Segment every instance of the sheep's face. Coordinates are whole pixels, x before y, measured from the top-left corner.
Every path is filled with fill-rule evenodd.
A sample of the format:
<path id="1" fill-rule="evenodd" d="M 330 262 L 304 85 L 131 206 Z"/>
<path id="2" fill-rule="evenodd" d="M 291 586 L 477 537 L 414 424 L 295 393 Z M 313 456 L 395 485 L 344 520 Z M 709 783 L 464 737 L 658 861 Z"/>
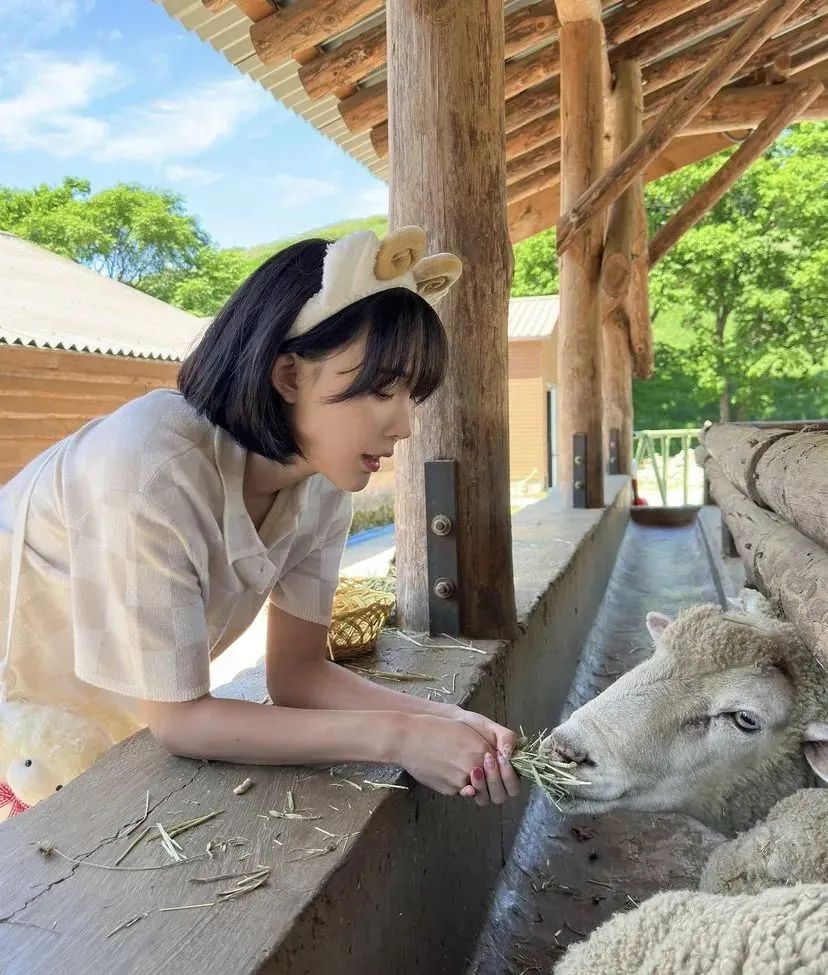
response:
<path id="1" fill-rule="evenodd" d="M 828 678 L 821 684 L 816 664 L 802 645 L 786 646 L 794 640 L 787 629 L 759 626 L 749 617 L 702 605 L 686 611 L 675 621 L 656 613 L 648 614 L 648 626 L 657 646 L 653 655 L 575 713 L 550 736 L 549 745 L 577 765 L 582 782 L 564 807 L 566 811 L 594 813 L 617 808 L 688 813 L 724 833 L 743 828 L 761 816 L 780 798 L 814 781 L 813 770 L 821 771 L 828 726 L 818 724 L 828 716 Z"/>

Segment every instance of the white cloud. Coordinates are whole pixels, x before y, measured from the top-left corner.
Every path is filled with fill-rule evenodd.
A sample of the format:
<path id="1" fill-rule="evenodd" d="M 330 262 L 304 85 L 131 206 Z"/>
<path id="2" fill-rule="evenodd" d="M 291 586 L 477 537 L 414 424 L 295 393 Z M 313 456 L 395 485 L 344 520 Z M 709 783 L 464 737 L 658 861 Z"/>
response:
<path id="1" fill-rule="evenodd" d="M 384 184 L 379 183 L 356 194 L 349 202 L 346 208 L 344 216 L 353 218 L 383 214 L 387 214 L 389 206 L 389 188 Z"/>
<path id="2" fill-rule="evenodd" d="M 0 94 L 8 87 L 11 79 L 18 81 L 16 94 L 0 99 L 0 140 L 11 150 L 43 149 L 57 156 L 76 155 L 91 151 L 105 141 L 108 130 L 107 122 L 85 113 L 89 104 L 102 95 L 105 89 L 117 86 L 116 65 L 94 56 L 69 61 L 41 52 L 31 52 L 8 62 L 0 77 Z"/>
<path id="3" fill-rule="evenodd" d="M 266 181 L 274 187 L 281 203 L 286 206 L 303 204 L 313 202 L 321 197 L 329 197 L 335 195 L 339 188 L 335 183 L 327 180 L 310 177 L 295 176 L 290 174 L 276 174 Z"/>
<path id="4" fill-rule="evenodd" d="M 159 100 L 145 107 L 126 112 L 119 124 L 119 132 L 112 135 L 95 155 L 101 161 L 134 161 L 161 162 L 195 156 L 229 136 L 263 107 L 267 96 L 246 79 L 238 78 L 206 85 L 181 97 Z"/>
<path id="5" fill-rule="evenodd" d="M 171 164 L 165 168 L 163 175 L 165 179 L 174 184 L 186 184 L 186 188 L 211 185 L 221 178 L 219 173 L 204 168 L 177 164 Z"/>
<path id="6" fill-rule="evenodd" d="M 2 0 L 2 34 L 7 44 L 27 42 L 36 38 L 40 41 L 58 34 L 75 26 L 80 18 L 91 11 L 94 6 L 94 0 Z"/>
<path id="7" fill-rule="evenodd" d="M 125 73 L 119 65 L 94 55 L 72 60 L 44 51 L 23 54 L 0 69 L 0 141 L 9 151 L 37 149 L 58 157 L 81 156 L 103 162 L 144 162 L 162 165 L 196 156 L 232 134 L 271 100 L 248 79 L 239 78 L 203 85 L 192 92 L 140 106 L 124 107 L 122 102 L 104 115 L 95 103 L 125 86 Z"/>

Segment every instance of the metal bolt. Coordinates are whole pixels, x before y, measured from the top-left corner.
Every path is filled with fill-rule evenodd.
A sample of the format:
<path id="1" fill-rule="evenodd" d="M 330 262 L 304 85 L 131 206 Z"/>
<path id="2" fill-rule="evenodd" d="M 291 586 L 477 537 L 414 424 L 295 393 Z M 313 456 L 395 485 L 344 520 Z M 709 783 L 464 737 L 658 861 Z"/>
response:
<path id="1" fill-rule="evenodd" d="M 432 520 L 431 525 L 431 529 L 434 534 L 438 536 L 446 536 L 451 532 L 453 525 L 451 518 L 443 514 L 437 514 Z"/>
<path id="2" fill-rule="evenodd" d="M 580 480 L 576 480 L 574 483 L 574 487 L 576 490 L 580 490 L 584 487 L 584 483 Z"/>
<path id="3" fill-rule="evenodd" d="M 434 593 L 438 598 L 447 599 L 453 595 L 456 587 L 454 581 L 446 577 L 440 577 L 435 581 L 433 589 Z"/>
<path id="4" fill-rule="evenodd" d="M 573 460 L 573 463 L 577 466 L 582 464 L 583 463 L 583 459 L 580 455 L 576 455 Z"/>

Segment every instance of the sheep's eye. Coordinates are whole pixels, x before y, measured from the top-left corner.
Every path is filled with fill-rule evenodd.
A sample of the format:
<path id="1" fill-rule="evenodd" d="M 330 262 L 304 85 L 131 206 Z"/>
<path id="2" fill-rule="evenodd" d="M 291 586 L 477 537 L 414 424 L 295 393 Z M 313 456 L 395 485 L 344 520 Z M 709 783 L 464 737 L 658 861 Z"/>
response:
<path id="1" fill-rule="evenodd" d="M 30 759 L 26 759 L 24 763 L 25 767 L 31 767 L 32 763 L 32 760 Z"/>
<path id="2" fill-rule="evenodd" d="M 760 724 L 757 718 L 745 711 L 737 711 L 732 714 L 732 719 L 737 728 L 743 732 L 750 733 L 760 730 Z"/>

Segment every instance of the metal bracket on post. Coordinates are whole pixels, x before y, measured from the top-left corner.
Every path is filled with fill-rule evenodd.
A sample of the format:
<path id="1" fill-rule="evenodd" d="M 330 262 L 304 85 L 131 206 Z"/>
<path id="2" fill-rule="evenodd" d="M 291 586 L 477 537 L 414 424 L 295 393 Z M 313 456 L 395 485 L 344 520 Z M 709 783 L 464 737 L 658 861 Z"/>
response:
<path id="1" fill-rule="evenodd" d="M 575 433 L 573 437 L 573 462 L 572 466 L 573 476 L 573 508 L 587 508 L 587 434 Z"/>
<path id="2" fill-rule="evenodd" d="M 620 470 L 619 459 L 619 454 L 620 432 L 619 428 L 611 428 L 609 432 L 609 442 L 608 473 L 611 475 L 618 475 Z"/>
<path id="3" fill-rule="evenodd" d="M 429 625 L 431 634 L 445 633 L 450 636 L 459 636 L 461 621 L 457 542 L 457 514 L 456 461 L 451 460 L 425 461 L 425 502 L 427 545 L 427 573 L 429 593 Z"/>

